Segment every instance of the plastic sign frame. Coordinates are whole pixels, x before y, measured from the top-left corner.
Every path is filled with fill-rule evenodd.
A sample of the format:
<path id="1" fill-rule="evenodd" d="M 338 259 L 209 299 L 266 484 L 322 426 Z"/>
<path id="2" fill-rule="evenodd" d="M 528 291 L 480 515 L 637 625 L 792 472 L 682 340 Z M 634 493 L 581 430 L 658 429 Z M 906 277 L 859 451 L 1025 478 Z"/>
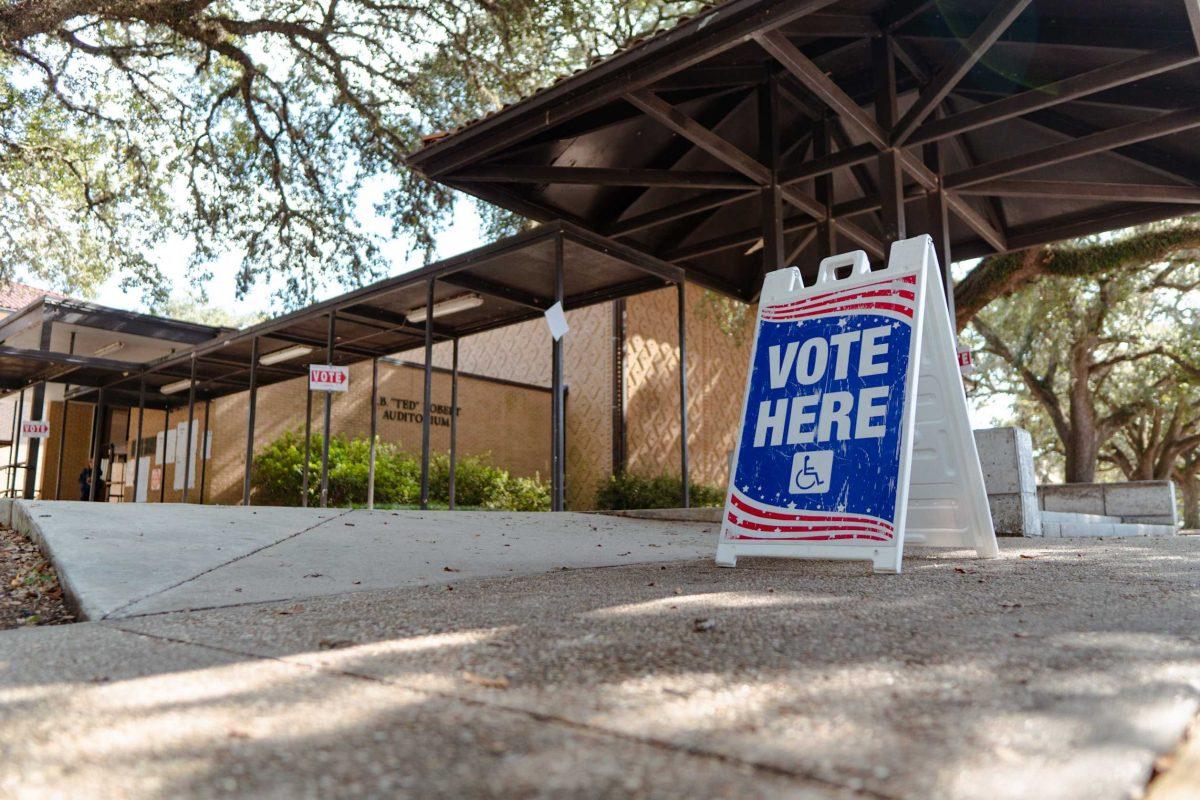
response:
<path id="1" fill-rule="evenodd" d="M 861 250 L 822 260 L 815 283 L 805 287 L 797 267 L 769 272 L 763 283 L 738 435 L 716 555 L 718 565 L 733 567 L 739 555 L 871 561 L 876 572 L 900 573 L 905 543 L 972 549 L 982 558 L 998 556 L 982 472 L 968 418 L 954 335 L 941 293 L 941 280 L 930 236 L 894 242 L 887 267 L 873 271 Z"/>
<path id="2" fill-rule="evenodd" d="M 345 366 L 318 364 L 309 364 L 309 391 L 346 392 L 349 388 L 349 368 Z"/>

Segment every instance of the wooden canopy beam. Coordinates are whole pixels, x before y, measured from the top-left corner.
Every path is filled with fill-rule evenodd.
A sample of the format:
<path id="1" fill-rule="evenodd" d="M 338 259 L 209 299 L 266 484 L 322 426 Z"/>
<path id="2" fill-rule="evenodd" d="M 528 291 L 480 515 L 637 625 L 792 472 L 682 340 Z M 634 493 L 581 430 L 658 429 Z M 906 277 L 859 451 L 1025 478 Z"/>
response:
<path id="1" fill-rule="evenodd" d="M 1050 197 L 1066 199 L 1097 200 L 1119 202 L 1191 203 L 1200 204 L 1200 188 L 1174 185 L 1163 185 L 1043 180 L 998 179 L 959 189 L 960 194 L 977 194 L 993 196 L 1024 197 Z"/>
<path id="2" fill-rule="evenodd" d="M 708 210 L 725 206 L 757 194 L 759 190 L 756 188 L 752 190 L 737 192 L 723 191 L 707 193 L 683 202 L 675 203 L 616 222 L 605 231 L 605 235 L 612 237 L 621 237 Z"/>
<path id="3" fill-rule="evenodd" d="M 1032 0 L 1004 0 L 997 3 L 968 39 L 962 43 L 951 61 L 939 71 L 891 132 L 890 137 L 892 144 L 899 146 L 904 145 L 915 129 L 931 114 L 958 83 L 975 65 L 987 50 L 1029 5 Z"/>
<path id="4" fill-rule="evenodd" d="M 499 152 L 515 142 L 561 123 L 564 119 L 598 108 L 633 91 L 637 91 L 743 43 L 750 32 L 767 27 L 784 26 L 833 4 L 834 0 L 780 0 L 766 5 L 747 1 L 728 4 L 717 10 L 701 13 L 677 28 L 671 36 L 649 41 L 645 47 L 631 49 L 589 70 L 592 84 L 580 92 L 575 80 L 567 79 L 538 95 L 519 121 L 488 119 L 468 130 L 473 147 L 456 147 L 450 153 L 449 142 L 430 145 L 410 158 L 410 162 L 429 177 L 442 175 L 463 165 Z M 570 103 L 552 106 L 569 93 L 574 93 Z M 669 50 L 672 58 L 664 60 L 651 57 Z M 688 36 L 701 28 L 706 32 L 703 37 Z"/>
<path id="5" fill-rule="evenodd" d="M 1014 156 L 995 160 L 945 176 L 946 188 L 958 189 L 991 180 L 1062 163 L 1119 147 L 1190 130 L 1200 126 L 1200 108 L 1189 108 L 1161 115 L 1155 118 L 1101 131 L 1084 137 Z"/>
<path id="6" fill-rule="evenodd" d="M 575 167 L 502 164 L 470 168 L 456 173 L 449 178 L 463 181 L 497 183 L 571 184 L 588 185 L 717 189 L 751 189 L 757 184 L 736 173 L 696 170 L 692 171 L 663 169 Z"/>
<path id="7" fill-rule="evenodd" d="M 441 282 L 533 309 L 544 311 L 554 304 L 551 300 L 516 288 L 464 273 L 458 272 L 439 278 Z"/>
<path id="8" fill-rule="evenodd" d="M 691 141 L 714 157 L 753 180 L 761 186 L 768 186 L 771 182 L 770 170 L 736 146 L 703 126 L 649 91 L 644 90 L 628 94 L 627 99 L 649 116 L 675 132 Z M 783 198 L 792 205 L 818 219 L 824 219 L 825 208 L 814 199 L 792 188 L 784 187 L 782 191 Z M 878 256 L 883 254 L 883 245 L 877 238 L 856 225 L 839 226 L 846 235 Z"/>
<path id="9" fill-rule="evenodd" d="M 682 137 L 672 137 L 672 141 L 659 153 L 653 165 L 659 168 L 674 169 L 698 150 L 692 141 Z M 614 197 L 612 218 L 617 222 L 621 221 L 625 216 L 648 192 L 652 191 L 652 187 L 638 187 L 624 190 Z M 722 127 L 737 119 L 746 106 L 754 100 L 756 91 L 748 91 L 730 107 L 724 107 L 710 129 L 718 133 Z M 767 71 L 761 67 L 756 67 L 759 77 L 765 79 Z"/>
<path id="10" fill-rule="evenodd" d="M 877 151 L 890 147 L 889 136 L 858 103 L 827 77 L 823 71 L 778 31 L 756 33 L 754 39 L 804 85 L 844 119 L 855 125 Z M 956 215 L 997 251 L 1007 250 L 1004 235 L 964 200 L 948 193 L 947 202 Z M 912 175 L 927 191 L 938 186 L 938 176 L 928 169 L 920 159 L 902 149 L 897 149 L 897 156 L 904 171 Z M 850 223 L 840 223 L 841 228 Z"/>
<path id="11" fill-rule="evenodd" d="M 1200 56 L 1192 46 L 1180 46 L 1135 57 L 1131 59 L 1102 67 L 962 112 L 924 123 L 910 135 L 906 143 L 915 145 L 950 137 L 1083 97 L 1134 81 L 1193 64 L 1200 60 Z"/>

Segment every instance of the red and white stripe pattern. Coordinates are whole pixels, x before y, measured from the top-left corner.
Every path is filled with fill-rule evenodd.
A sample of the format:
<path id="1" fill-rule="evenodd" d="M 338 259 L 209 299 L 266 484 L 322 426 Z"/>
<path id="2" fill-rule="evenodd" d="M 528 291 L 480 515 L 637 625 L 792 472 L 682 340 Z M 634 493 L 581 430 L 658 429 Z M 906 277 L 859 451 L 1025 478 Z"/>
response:
<path id="1" fill-rule="evenodd" d="M 763 306 L 761 320 L 774 322 L 795 321 L 831 315 L 862 314 L 880 315 L 911 323 L 915 313 L 916 303 L 916 274 L 881 280 L 843 289 L 820 293 L 785 303 Z"/>
<path id="2" fill-rule="evenodd" d="M 726 526 L 727 538 L 738 540 L 786 541 L 891 542 L 895 536 L 893 524 L 872 515 L 819 511 L 802 511 L 767 506 L 750 499 L 735 489 L 730 495 L 726 508 Z"/>

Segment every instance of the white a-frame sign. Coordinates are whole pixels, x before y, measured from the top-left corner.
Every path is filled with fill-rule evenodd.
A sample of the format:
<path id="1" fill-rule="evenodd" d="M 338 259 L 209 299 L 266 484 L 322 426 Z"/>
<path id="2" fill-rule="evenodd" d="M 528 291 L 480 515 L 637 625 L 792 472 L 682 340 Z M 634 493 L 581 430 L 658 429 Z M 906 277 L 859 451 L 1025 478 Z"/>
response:
<path id="1" fill-rule="evenodd" d="M 861 250 L 823 260 L 815 284 L 806 288 L 796 267 L 770 272 L 764 280 L 738 440 L 716 557 L 718 565 L 734 566 L 738 555 L 870 560 L 877 572 L 900 573 L 904 542 L 937 547 L 974 548 L 980 557 L 995 557 L 998 552 L 979 461 L 969 422 L 951 323 L 941 293 L 938 266 L 930 237 L 922 236 L 894 243 L 887 267 L 873 272 Z"/>

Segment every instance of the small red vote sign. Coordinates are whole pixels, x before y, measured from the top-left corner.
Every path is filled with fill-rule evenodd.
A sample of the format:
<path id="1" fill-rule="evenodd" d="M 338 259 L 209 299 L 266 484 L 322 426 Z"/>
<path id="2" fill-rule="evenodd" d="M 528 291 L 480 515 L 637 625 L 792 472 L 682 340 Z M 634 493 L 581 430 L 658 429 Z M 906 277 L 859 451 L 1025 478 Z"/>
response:
<path id="1" fill-rule="evenodd" d="M 345 366 L 310 364 L 309 369 L 309 387 L 311 391 L 344 392 L 348 390 L 349 382 L 349 368 Z"/>
<path id="2" fill-rule="evenodd" d="M 21 436 L 28 438 L 47 438 L 49 434 L 50 426 L 48 421 L 42 420 L 27 420 L 21 422 Z"/>

